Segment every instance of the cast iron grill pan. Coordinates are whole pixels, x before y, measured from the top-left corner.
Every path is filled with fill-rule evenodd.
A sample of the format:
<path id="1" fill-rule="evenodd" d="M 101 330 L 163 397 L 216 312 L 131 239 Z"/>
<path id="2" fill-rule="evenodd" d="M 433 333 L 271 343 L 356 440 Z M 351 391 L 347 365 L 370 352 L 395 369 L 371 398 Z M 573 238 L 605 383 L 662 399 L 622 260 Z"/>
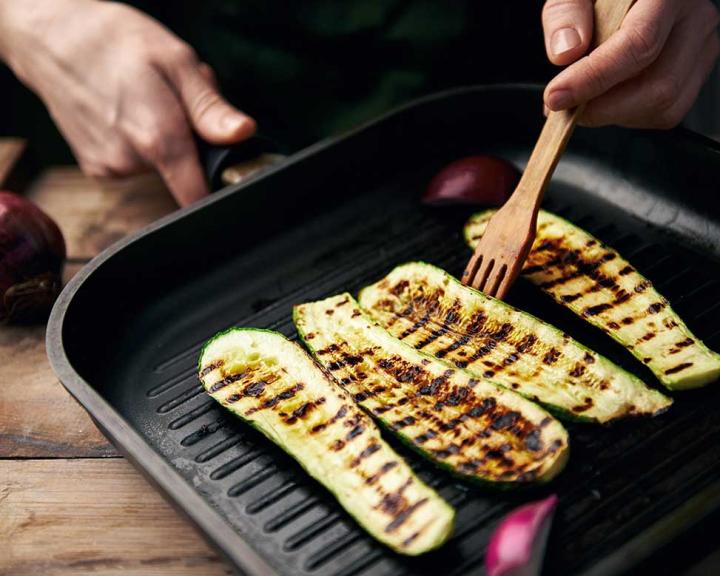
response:
<path id="1" fill-rule="evenodd" d="M 459 276 L 469 255 L 460 235 L 470 209 L 422 209 L 417 200 L 432 173 L 449 160 L 471 153 L 495 153 L 523 165 L 541 123 L 539 91 L 526 87 L 463 89 L 424 100 L 349 135 L 298 154 L 281 168 L 238 189 L 224 191 L 201 206 L 170 217 L 146 233 L 103 254 L 68 287 L 52 316 L 48 340 L 51 359 L 68 389 L 76 395 L 116 444 L 193 519 L 216 516 L 228 523 L 223 541 L 206 528 L 207 535 L 239 569 L 253 571 L 233 544 L 235 537 L 249 543 L 276 573 L 292 575 L 480 574 L 487 538 L 500 517 L 517 504 L 555 492 L 561 497 L 543 574 L 621 574 L 719 504 L 720 445 L 719 386 L 678 395 L 674 407 L 664 416 L 603 427 L 570 424 L 571 456 L 566 470 L 549 486 L 518 492 L 491 492 L 457 481 L 390 441 L 458 511 L 456 534 L 444 548 L 420 559 L 401 558 L 374 541 L 287 455 L 223 410 L 203 392 L 195 374 L 200 346 L 216 332 L 234 325 L 271 328 L 295 339 L 291 305 L 349 290 L 354 292 L 406 261 L 421 258 Z M 681 133 L 665 135 L 606 129 L 577 132 L 547 195 L 545 207 L 573 221 L 616 248 L 659 288 L 698 336 L 712 348 L 720 350 L 720 266 L 717 254 L 717 216 L 711 205 L 720 170 L 718 153 L 709 142 Z M 652 375 L 622 348 L 550 301 L 534 287 L 518 282 L 509 301 L 549 321 L 654 385 Z M 172 487 L 184 481 L 202 497 L 202 507 L 191 509 Z M 107 405 L 144 441 L 140 448 L 127 440 L 127 432 L 107 415 Z M 151 462 L 150 454 L 162 456 L 162 472 Z M 676 527 L 668 533 L 657 530 L 663 521 Z"/>

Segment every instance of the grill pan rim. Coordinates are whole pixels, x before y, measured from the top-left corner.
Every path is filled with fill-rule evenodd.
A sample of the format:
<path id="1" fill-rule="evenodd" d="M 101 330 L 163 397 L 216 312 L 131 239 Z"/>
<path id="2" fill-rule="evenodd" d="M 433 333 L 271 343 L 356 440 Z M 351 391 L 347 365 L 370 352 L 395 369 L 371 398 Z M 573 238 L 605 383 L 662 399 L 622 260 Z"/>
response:
<path id="1" fill-rule="evenodd" d="M 341 135 L 325 139 L 293 154 L 279 164 L 240 184 L 228 186 L 191 206 L 180 209 L 120 240 L 104 250 L 81 269 L 63 289 L 52 310 L 46 330 L 46 348 L 51 367 L 65 389 L 79 402 L 110 441 L 161 493 L 175 508 L 192 522 L 206 539 L 236 568 L 248 574 L 262 576 L 278 573 L 179 473 L 171 463 L 153 449 L 140 433 L 88 382 L 74 369 L 64 345 L 63 332 L 66 315 L 78 291 L 102 265 L 131 244 L 228 196 L 237 193 L 259 181 L 287 168 L 405 111 L 429 102 L 464 94 L 511 90 L 538 93 L 544 88 L 536 84 L 493 84 L 456 88 L 432 94 L 398 107 Z M 692 497 L 710 504 L 701 513 L 689 518 L 684 506 L 680 506 L 601 561 L 612 571 L 603 574 L 621 574 L 659 549 L 652 532 L 668 522 L 677 529 L 666 533 L 666 542 L 688 529 L 703 517 L 720 508 L 720 480 Z M 678 137 L 720 154 L 720 143 L 682 128 L 672 131 Z M 596 575 L 599 563 L 582 572 L 586 576 Z"/>

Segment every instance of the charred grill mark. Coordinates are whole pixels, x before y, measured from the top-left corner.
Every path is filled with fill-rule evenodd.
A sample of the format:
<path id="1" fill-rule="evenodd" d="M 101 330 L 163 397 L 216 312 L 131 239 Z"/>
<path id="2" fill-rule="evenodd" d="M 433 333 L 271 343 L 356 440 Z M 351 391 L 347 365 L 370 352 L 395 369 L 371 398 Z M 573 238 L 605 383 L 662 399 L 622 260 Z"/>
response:
<path id="1" fill-rule="evenodd" d="M 620 325 L 617 323 L 613 321 L 609 321 L 607 325 L 610 329 L 616 330 L 620 328 Z"/>
<path id="2" fill-rule="evenodd" d="M 439 351 L 435 355 L 438 357 L 442 358 L 469 343 L 473 336 L 480 333 L 487 319 L 487 315 L 480 311 L 478 311 L 472 318 L 467 327 L 467 333 L 460 337 L 447 347 Z"/>
<path id="3" fill-rule="evenodd" d="M 442 373 L 439 377 L 435 378 L 428 384 L 424 386 L 419 389 L 419 394 L 424 395 L 428 395 L 435 396 L 437 393 L 439 388 L 445 384 L 453 373 L 453 369 L 448 369 Z"/>
<path id="4" fill-rule="evenodd" d="M 631 325 L 633 322 L 634 324 L 634 318 L 627 316 L 628 317 L 624 317 L 621 321 L 621 325 L 622 324 L 626 326 Z"/>
<path id="5" fill-rule="evenodd" d="M 412 416 L 409 415 L 405 417 L 390 424 L 390 428 L 396 431 L 416 423 L 416 419 Z"/>
<path id="6" fill-rule="evenodd" d="M 352 318 L 357 318 L 355 317 L 361 316 L 362 313 L 358 309 L 354 309 L 351 315 Z"/>
<path id="7" fill-rule="evenodd" d="M 677 348 L 681 349 L 692 345 L 695 343 L 693 339 L 689 337 L 673 345 Z"/>
<path id="8" fill-rule="evenodd" d="M 444 400 L 444 404 L 451 406 L 456 406 L 460 404 L 465 403 L 470 393 L 470 389 L 466 387 L 458 387 L 447 395 Z"/>
<path id="9" fill-rule="evenodd" d="M 390 461 L 383 464 L 377 473 L 374 474 L 365 479 L 365 483 L 369 485 L 373 485 L 382 476 L 394 468 L 398 466 L 398 461 Z"/>
<path id="10" fill-rule="evenodd" d="M 428 500 L 426 497 L 411 505 L 405 508 L 397 513 L 392 521 L 386 526 L 385 531 L 387 533 L 394 532 L 398 528 L 419 508 L 425 504 Z"/>
<path id="11" fill-rule="evenodd" d="M 498 343 L 506 340 L 514 328 L 510 323 L 505 323 L 500 326 L 498 330 L 489 337 L 488 341 L 477 349 L 468 359 L 455 362 L 456 366 L 463 368 L 485 356 L 492 352 L 496 348 Z"/>
<path id="12" fill-rule="evenodd" d="M 585 294 L 581 292 L 580 292 L 568 295 L 562 295 L 560 298 L 562 302 L 567 303 L 571 303 L 580 298 Z"/>
<path id="13" fill-rule="evenodd" d="M 248 385 L 243 391 L 243 395 L 248 396 L 256 397 L 262 394 L 266 386 L 267 382 L 263 380 L 255 382 Z"/>
<path id="14" fill-rule="evenodd" d="M 346 405 L 342 405 L 339 409 L 337 413 L 327 421 L 316 425 L 311 428 L 311 433 L 315 433 L 319 432 L 323 430 L 329 426 L 340 420 L 346 416 L 348 412 L 348 408 Z"/>
<path id="15" fill-rule="evenodd" d="M 664 371 L 664 374 L 669 375 L 674 374 L 681 371 L 686 369 L 692 366 L 694 364 L 691 362 L 686 362 L 678 365 L 674 367 L 668 369 Z"/>
<path id="16" fill-rule="evenodd" d="M 375 441 L 372 441 L 358 456 L 351 461 L 350 466 L 353 467 L 357 467 L 361 461 L 370 456 L 381 449 L 381 445 Z"/>
<path id="17" fill-rule="evenodd" d="M 213 393 L 233 383 L 243 379 L 248 373 L 247 371 L 239 373 L 229 375 L 214 384 L 209 388 L 209 392 Z"/>
<path id="18" fill-rule="evenodd" d="M 438 328 L 434 330 L 425 338 L 414 347 L 422 349 L 429 345 L 450 331 L 452 326 L 458 322 L 459 318 L 459 311 L 461 308 L 461 303 L 459 299 L 456 299 L 450 309 L 447 313 L 442 325 Z M 433 295 L 433 309 L 439 309 L 439 295 Z M 426 313 L 429 317 L 430 312 Z"/>
<path id="19" fill-rule="evenodd" d="M 647 280 L 644 280 L 634 287 L 634 291 L 637 293 L 641 293 L 648 289 L 651 285 L 651 282 Z"/>
<path id="20" fill-rule="evenodd" d="M 349 298 L 347 295 L 346 297 L 337 303 L 335 307 L 338 308 L 345 305 L 349 303 Z"/>
<path id="21" fill-rule="evenodd" d="M 622 304 L 630 299 L 633 296 L 624 289 L 618 289 L 617 293 L 613 302 L 616 305 Z"/>
<path id="22" fill-rule="evenodd" d="M 493 429 L 499 430 L 506 429 L 512 427 L 516 423 L 520 416 L 519 412 L 513 411 L 509 411 L 496 415 L 493 419 L 491 425 Z"/>
<path id="23" fill-rule="evenodd" d="M 624 266 L 619 272 L 619 275 L 622 276 L 628 275 L 634 271 L 633 267 L 629 265 Z"/>
<path id="24" fill-rule="evenodd" d="M 337 360 L 328 363 L 327 368 L 332 372 L 337 371 L 347 366 L 354 366 L 363 362 L 363 357 L 360 355 L 354 355 L 345 353 Z"/>
<path id="25" fill-rule="evenodd" d="M 421 319 L 417 321 L 409 328 L 404 331 L 400 334 L 399 339 L 402 340 L 408 337 L 421 328 L 427 324 L 430 319 L 430 314 L 428 311 Z"/>
<path id="26" fill-rule="evenodd" d="M 345 440 L 347 442 L 349 442 L 360 435 L 366 428 L 361 424 L 356 424 L 347 434 Z"/>
<path id="27" fill-rule="evenodd" d="M 533 452 L 538 452 L 542 449 L 541 432 L 540 428 L 536 428 L 529 433 L 524 440 L 524 444 L 527 449 Z"/>
<path id="28" fill-rule="evenodd" d="M 331 450 L 337 452 L 343 449 L 346 445 L 345 441 L 339 439 L 334 441 L 332 445 L 330 447 Z"/>
<path id="29" fill-rule="evenodd" d="M 587 352 L 586 351 L 582 360 L 588 364 L 591 364 L 595 362 L 595 358 L 591 353 Z"/>
<path id="30" fill-rule="evenodd" d="M 327 354 L 337 353 L 340 349 L 340 348 L 337 343 L 332 343 L 334 344 L 331 344 L 327 347 L 323 349 L 316 351 L 316 354 L 320 356 Z"/>
<path id="31" fill-rule="evenodd" d="M 641 341 L 645 341 L 646 342 L 656 337 L 657 335 L 658 334 L 651 332 L 649 332 L 645 334 L 640 338 Z"/>
<path id="32" fill-rule="evenodd" d="M 325 403 L 326 399 L 322 397 L 314 401 L 310 401 L 305 403 L 291 413 L 290 416 L 285 419 L 285 423 L 290 425 L 295 423 L 299 419 L 303 419 L 306 415 L 317 407 Z"/>
<path id="33" fill-rule="evenodd" d="M 421 531 L 417 531 L 403 541 L 403 546 L 407 547 L 408 546 L 421 534 Z"/>
<path id="34" fill-rule="evenodd" d="M 304 385 L 301 383 L 297 383 L 291 387 L 281 392 L 275 396 L 264 401 L 261 408 L 271 408 L 275 406 L 280 402 L 291 398 L 295 396 L 298 392 L 304 388 Z"/>
<path id="35" fill-rule="evenodd" d="M 586 369 L 585 365 L 578 363 L 577 363 L 569 374 L 572 377 L 578 378 L 580 377 L 585 373 Z"/>
<path id="36" fill-rule="evenodd" d="M 571 410 L 576 413 L 581 413 L 586 411 L 592 408 L 594 404 L 592 398 L 588 397 L 585 397 L 583 405 L 575 406 Z"/>
<path id="37" fill-rule="evenodd" d="M 379 505 L 382 511 L 389 515 L 394 516 L 407 505 L 407 501 L 399 492 L 384 495 Z"/>
<path id="38" fill-rule="evenodd" d="M 216 369 L 217 369 L 224 365 L 224 361 L 222 359 L 218 359 L 218 360 L 208 365 L 199 372 L 200 379 L 205 376 Z"/>
<path id="39" fill-rule="evenodd" d="M 662 302 L 656 302 L 649 305 L 647 309 L 648 313 L 652 314 L 656 314 L 666 307 L 668 302 L 664 301 L 660 301 Z"/>
<path id="40" fill-rule="evenodd" d="M 593 306 L 587 307 L 582 311 L 582 315 L 587 317 L 588 316 L 594 316 L 599 314 L 613 307 L 612 304 L 607 303 L 603 303 Z"/>
<path id="41" fill-rule="evenodd" d="M 396 285 L 389 289 L 389 292 L 395 296 L 401 295 L 409 285 L 409 281 L 405 280 L 400 280 Z"/>
<path id="42" fill-rule="evenodd" d="M 547 365 L 551 365 L 555 363 L 559 358 L 561 354 L 556 348 L 552 347 L 543 357 L 542 362 Z"/>

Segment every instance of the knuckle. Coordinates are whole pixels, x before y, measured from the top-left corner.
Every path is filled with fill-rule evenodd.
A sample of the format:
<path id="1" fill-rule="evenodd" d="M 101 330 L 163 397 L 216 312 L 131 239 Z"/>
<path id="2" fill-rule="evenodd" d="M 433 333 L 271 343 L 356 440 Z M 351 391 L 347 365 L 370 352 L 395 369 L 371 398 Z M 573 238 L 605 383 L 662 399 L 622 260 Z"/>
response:
<path id="1" fill-rule="evenodd" d="M 217 93 L 210 89 L 203 89 L 196 94 L 192 101 L 191 106 L 195 116 L 199 118 L 203 116 L 212 108 L 216 105 L 221 102 L 221 98 Z"/>
<path id="2" fill-rule="evenodd" d="M 609 84 L 603 67 L 591 55 L 584 59 L 585 64 L 583 68 L 584 84 L 593 87 L 595 93 L 601 93 L 607 90 Z"/>
<path id="3" fill-rule="evenodd" d="M 195 51 L 187 44 L 183 42 L 174 42 L 165 47 L 165 48 L 169 61 L 176 64 L 181 65 L 192 64 L 197 61 L 197 57 Z"/>
<path id="4" fill-rule="evenodd" d="M 153 163 L 161 162 L 166 156 L 167 150 L 166 138 L 160 126 L 156 126 L 147 128 L 135 136 L 135 145 L 139 153 L 148 160 Z"/>
<path id="5" fill-rule="evenodd" d="M 578 0 L 547 0 L 543 6 L 542 13 L 543 18 L 550 20 L 554 20 L 559 16 L 563 16 L 569 13 L 569 11 L 574 10 L 578 8 Z"/>
<path id="6" fill-rule="evenodd" d="M 655 23 L 647 22 L 639 26 L 628 28 L 626 32 L 626 43 L 629 54 L 640 68 L 644 68 L 653 62 L 659 56 L 662 46 L 662 42 L 659 28 Z"/>
<path id="7" fill-rule="evenodd" d="M 675 76 L 671 75 L 667 75 L 662 78 L 658 79 L 652 84 L 651 93 L 651 100 L 653 104 L 653 108 L 662 115 L 668 115 L 676 106 L 681 94 L 681 87 L 679 82 Z"/>

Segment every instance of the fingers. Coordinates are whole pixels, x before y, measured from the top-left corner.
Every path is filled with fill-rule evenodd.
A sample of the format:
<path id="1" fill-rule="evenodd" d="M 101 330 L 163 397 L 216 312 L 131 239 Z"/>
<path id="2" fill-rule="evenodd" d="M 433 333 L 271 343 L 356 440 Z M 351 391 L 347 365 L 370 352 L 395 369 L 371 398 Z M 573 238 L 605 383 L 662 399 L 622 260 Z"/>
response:
<path id="1" fill-rule="evenodd" d="M 554 65 L 567 65 L 575 61 L 586 53 L 593 35 L 593 5 L 592 0 L 547 0 L 543 8 L 542 18 L 547 56 Z"/>
<path id="2" fill-rule="evenodd" d="M 206 140 L 215 144 L 228 144 L 240 141 L 253 135 L 256 128 L 254 120 L 229 104 L 219 93 L 212 71 L 208 65 L 197 61 L 193 51 L 183 43 L 165 61 L 163 70 L 171 84 L 177 92 L 189 119 L 196 131 Z"/>
<path id="3" fill-rule="evenodd" d="M 654 62 L 660 54 L 676 19 L 676 13 L 682 3 L 664 0 L 639 0 L 628 13 L 620 29 L 587 56 L 571 65 L 550 82 L 545 92 L 545 102 L 552 111 L 571 108 L 588 101 L 606 92 L 615 86 L 639 74 Z"/>
<path id="4" fill-rule="evenodd" d="M 588 104 L 579 123 L 586 126 L 600 126 L 613 123 L 629 127 L 668 129 L 680 123 L 691 107 L 713 67 L 720 52 L 720 40 L 715 32 L 705 35 L 685 36 L 680 28 L 671 35 L 666 51 L 645 74 L 611 90 L 606 94 Z"/>
<path id="5" fill-rule="evenodd" d="M 150 68 L 147 73 L 138 77 L 133 85 L 135 92 L 127 94 L 128 106 L 132 106 L 132 114 L 123 114 L 124 122 L 120 128 L 134 148 L 135 152 L 145 164 L 156 169 L 172 194 L 181 206 L 185 206 L 207 195 L 209 191 L 203 171 L 200 164 L 190 125 L 180 100 L 165 79 Z"/>

